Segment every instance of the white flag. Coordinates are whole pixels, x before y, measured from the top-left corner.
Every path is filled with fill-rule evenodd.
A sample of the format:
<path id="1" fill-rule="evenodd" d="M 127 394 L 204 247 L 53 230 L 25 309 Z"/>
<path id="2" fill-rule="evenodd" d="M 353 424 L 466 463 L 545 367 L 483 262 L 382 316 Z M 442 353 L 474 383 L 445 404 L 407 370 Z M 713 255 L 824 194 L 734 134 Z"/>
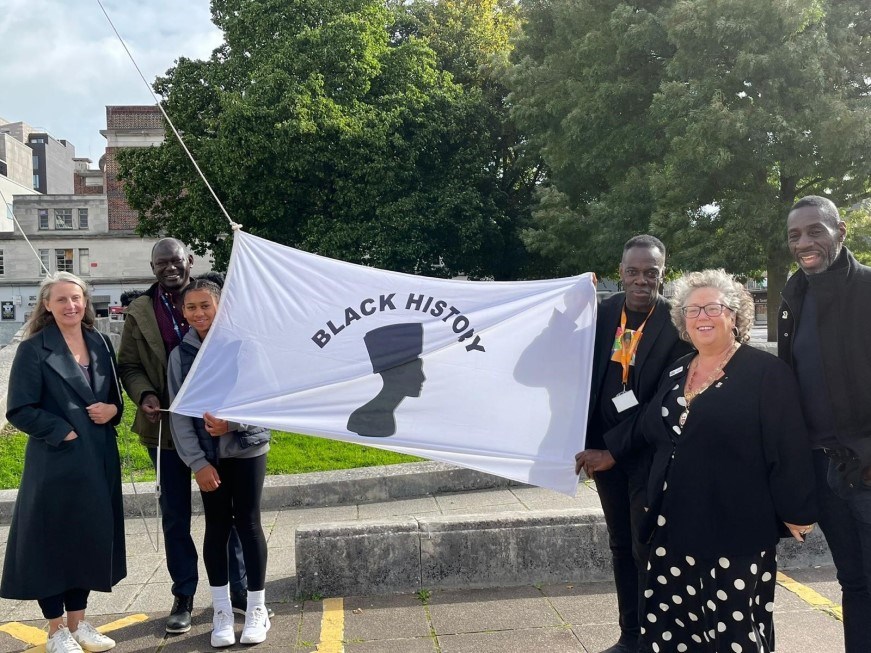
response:
<path id="1" fill-rule="evenodd" d="M 584 448 L 596 313 L 596 297 L 592 274 L 553 280 L 517 282 L 475 282 L 437 279 L 391 272 L 323 258 L 237 231 L 218 315 L 171 411 L 197 417 L 208 411 L 228 420 L 367 445 L 458 465 L 574 495 L 577 487 L 573 455 Z"/>

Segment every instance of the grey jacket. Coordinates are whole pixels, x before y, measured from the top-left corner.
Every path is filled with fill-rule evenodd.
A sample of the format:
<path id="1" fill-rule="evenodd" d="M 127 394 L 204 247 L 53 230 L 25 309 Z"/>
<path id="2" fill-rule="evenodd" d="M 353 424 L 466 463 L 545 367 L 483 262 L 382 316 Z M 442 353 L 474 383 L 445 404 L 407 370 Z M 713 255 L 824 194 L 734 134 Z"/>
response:
<path id="1" fill-rule="evenodd" d="M 210 464 L 203 449 L 200 445 L 193 418 L 175 413 L 170 413 L 170 423 L 173 441 L 180 459 L 195 473 Z M 263 429 L 230 421 L 228 433 L 218 437 L 218 458 L 251 458 L 266 454 L 270 448 L 268 440 L 253 446 L 244 446 L 238 436 L 240 432 L 251 432 Z M 170 402 L 174 400 L 184 380 L 182 370 L 180 349 L 176 348 L 171 352 L 168 363 L 167 386 Z M 184 338 L 184 342 L 198 349 L 202 343 L 195 329 L 190 329 Z M 221 406 L 215 406 L 216 411 Z"/>

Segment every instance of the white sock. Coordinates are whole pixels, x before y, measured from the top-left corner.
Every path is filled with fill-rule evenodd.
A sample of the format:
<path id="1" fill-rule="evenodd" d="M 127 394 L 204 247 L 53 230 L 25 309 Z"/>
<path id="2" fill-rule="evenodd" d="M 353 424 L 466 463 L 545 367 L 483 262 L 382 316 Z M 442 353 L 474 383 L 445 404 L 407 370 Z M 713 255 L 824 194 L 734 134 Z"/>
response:
<path id="1" fill-rule="evenodd" d="M 213 608 L 214 612 L 223 611 L 228 612 L 232 611 L 230 596 L 230 589 L 229 584 L 222 586 L 210 586 Z"/>
<path id="2" fill-rule="evenodd" d="M 264 590 L 254 591 L 249 590 L 247 596 L 247 612 L 258 606 L 265 607 L 265 588 Z"/>

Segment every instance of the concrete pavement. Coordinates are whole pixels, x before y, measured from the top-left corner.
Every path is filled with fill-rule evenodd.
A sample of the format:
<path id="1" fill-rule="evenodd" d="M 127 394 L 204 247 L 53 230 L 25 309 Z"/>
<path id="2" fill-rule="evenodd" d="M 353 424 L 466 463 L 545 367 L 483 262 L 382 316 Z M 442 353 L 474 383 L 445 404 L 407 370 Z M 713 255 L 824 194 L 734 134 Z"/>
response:
<path id="1" fill-rule="evenodd" d="M 386 517 L 463 516 L 572 508 L 587 509 L 598 505 L 593 484 L 582 485 L 575 499 L 538 489 L 518 486 L 460 492 L 445 492 L 409 499 L 369 501 L 331 507 L 292 507 L 267 510 L 262 518 L 270 546 L 266 598 L 276 614 L 269 639 L 256 650 L 368 653 L 504 653 L 537 651 L 596 652 L 615 642 L 618 633 L 615 598 L 611 582 L 505 583 L 516 587 L 438 590 L 424 587 L 415 592 L 359 596 L 298 596 L 294 540 L 298 528 L 325 523 L 353 523 Z M 170 585 L 162 550 L 154 552 L 145 531 L 154 532 L 157 520 L 153 517 L 146 523 L 134 517 L 126 521 L 129 576 L 110 594 L 93 594 L 88 613 L 95 625 L 111 627 L 120 653 L 209 651 L 210 609 L 204 569 L 195 603 L 194 628 L 186 635 L 166 636 L 162 624 L 171 603 Z M 833 653 L 844 650 L 840 625 L 835 616 L 839 596 L 832 567 L 788 570 L 784 585 L 778 587 L 775 611 L 779 653 Z M 44 624 L 35 602 L 0 601 L 0 653 L 26 650 L 28 641 L 37 644 Z M 203 517 L 196 516 L 192 530 L 196 542 L 202 542 Z M 0 526 L 0 543 L 4 550 L 9 525 Z M 237 619 L 237 637 L 241 630 L 241 617 Z"/>

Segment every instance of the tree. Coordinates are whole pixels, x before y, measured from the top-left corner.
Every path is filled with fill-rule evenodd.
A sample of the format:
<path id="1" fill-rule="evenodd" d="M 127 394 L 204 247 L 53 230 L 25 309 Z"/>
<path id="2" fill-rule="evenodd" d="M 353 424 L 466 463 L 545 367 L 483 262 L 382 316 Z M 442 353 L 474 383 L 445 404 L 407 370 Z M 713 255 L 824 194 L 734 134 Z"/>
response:
<path id="1" fill-rule="evenodd" d="M 165 107 L 232 216 L 251 233 L 331 257 L 407 272 L 446 277 L 461 272 L 477 277 L 495 274 L 503 254 L 502 214 L 489 164 L 487 115 L 481 115 L 479 96 L 439 69 L 435 52 L 418 36 L 396 37 L 394 16 L 382 0 L 212 0 L 212 19 L 224 31 L 225 41 L 206 62 L 183 59 L 154 85 L 165 100 Z M 140 214 L 139 232 L 149 235 L 162 230 L 193 245 L 199 253 L 212 248 L 219 268 L 228 260 L 227 224 L 173 137 L 157 148 L 125 151 L 119 160 L 129 202 Z"/>
<path id="2" fill-rule="evenodd" d="M 616 0 L 531 0 L 524 4 L 528 18 L 515 58 L 512 80 L 516 117 L 552 170 L 551 184 L 567 198 L 561 212 L 544 212 L 526 241 L 539 252 L 548 244 L 548 231 L 565 232 L 565 222 L 576 221 L 577 240 L 550 254 L 577 258 L 577 251 L 601 266 L 603 249 L 634 233 L 649 230 L 663 237 L 671 250 L 671 266 L 688 269 L 717 266 L 742 274 L 768 274 L 769 337 L 773 337 L 779 296 L 790 262 L 785 242 L 785 219 L 789 206 L 803 194 L 824 194 L 847 206 L 869 195 L 871 128 L 871 10 L 863 0 L 830 1 L 810 0 L 680 0 L 623 2 Z"/>
<path id="3" fill-rule="evenodd" d="M 538 185 L 546 174 L 541 156 L 528 150 L 512 116 L 507 100 L 509 91 L 505 82 L 511 66 L 509 58 L 520 21 L 519 6 L 515 0 L 414 0 L 396 3 L 397 18 L 396 29 L 397 38 L 421 38 L 435 51 L 439 69 L 450 73 L 453 80 L 464 88 L 469 96 L 477 101 L 476 114 L 483 118 L 486 130 L 477 136 L 488 151 L 487 174 L 492 182 L 491 193 L 498 210 L 497 225 L 501 238 L 502 251 L 492 275 L 497 279 L 512 279 L 546 275 L 553 270 L 543 266 L 539 257 L 532 256 L 521 240 L 522 231 L 531 226 L 531 213 Z"/>

